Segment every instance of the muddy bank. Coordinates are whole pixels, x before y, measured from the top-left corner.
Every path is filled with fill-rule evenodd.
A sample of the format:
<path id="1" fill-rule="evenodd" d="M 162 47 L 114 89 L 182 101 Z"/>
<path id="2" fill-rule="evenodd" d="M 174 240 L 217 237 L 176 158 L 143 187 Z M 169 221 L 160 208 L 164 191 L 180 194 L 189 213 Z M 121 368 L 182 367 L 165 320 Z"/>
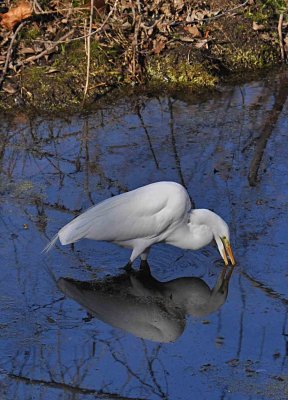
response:
<path id="1" fill-rule="evenodd" d="M 128 1 L 95 1 L 87 4 L 80 1 L 68 7 L 64 2 L 41 2 L 36 10 L 27 0 L 25 8 L 30 14 L 19 17 L 16 21 L 7 18 L 14 15 L 22 3 L 12 3 L 7 0 L 1 14 L 1 45 L 0 66 L 2 70 L 0 102 L 0 108 L 31 107 L 44 110 L 78 109 L 80 105 L 89 103 L 119 87 L 129 88 L 142 85 L 175 91 L 175 88 L 196 91 L 214 88 L 225 79 L 234 75 L 262 69 L 280 63 L 285 57 L 285 46 L 288 41 L 287 21 L 283 17 L 286 8 L 285 1 L 277 0 L 256 1 L 252 0 L 241 2 L 235 0 L 203 2 L 178 0 L 173 2 L 154 0 L 146 2 Z"/>

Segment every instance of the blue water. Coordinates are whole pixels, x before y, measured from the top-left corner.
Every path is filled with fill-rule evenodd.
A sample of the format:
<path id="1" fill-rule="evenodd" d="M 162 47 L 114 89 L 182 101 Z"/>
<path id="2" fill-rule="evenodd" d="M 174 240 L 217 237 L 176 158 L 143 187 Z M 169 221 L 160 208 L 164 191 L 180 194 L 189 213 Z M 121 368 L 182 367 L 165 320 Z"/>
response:
<path id="1" fill-rule="evenodd" d="M 1 257 L 0 280 L 0 394 L 2 399 L 93 399 L 98 398 L 151 399 L 286 399 L 288 395 L 287 374 L 288 329 L 287 322 L 287 272 L 288 246 L 287 225 L 288 149 L 286 142 L 288 127 L 288 109 L 285 101 L 268 138 L 258 173 L 256 187 L 249 184 L 248 175 L 259 137 L 273 112 L 283 77 L 281 73 L 274 73 L 268 78 L 240 85 L 224 87 L 209 98 L 191 97 L 191 101 L 165 97 L 141 97 L 125 98 L 110 105 L 100 104 L 86 115 L 74 115 L 63 118 L 33 117 L 19 113 L 1 119 L 0 144 L 0 251 Z M 50 238 L 80 211 L 108 197 L 159 180 L 173 180 L 184 184 L 197 208 L 210 208 L 222 216 L 230 225 L 232 245 L 237 264 L 230 281 L 228 297 L 224 305 L 212 314 L 200 317 L 186 316 L 184 332 L 171 344 L 144 339 L 95 318 L 87 318 L 85 307 L 61 293 L 55 281 L 63 277 L 80 280 L 101 282 L 107 275 L 116 276 L 129 259 L 129 251 L 110 244 L 83 241 L 76 244 L 74 248 L 57 246 L 47 255 L 40 253 Z M 212 288 L 221 270 L 221 263 L 216 247 L 211 245 L 197 252 L 186 251 L 163 245 L 153 247 L 149 257 L 152 275 L 162 282 L 182 277 L 199 277 Z"/>

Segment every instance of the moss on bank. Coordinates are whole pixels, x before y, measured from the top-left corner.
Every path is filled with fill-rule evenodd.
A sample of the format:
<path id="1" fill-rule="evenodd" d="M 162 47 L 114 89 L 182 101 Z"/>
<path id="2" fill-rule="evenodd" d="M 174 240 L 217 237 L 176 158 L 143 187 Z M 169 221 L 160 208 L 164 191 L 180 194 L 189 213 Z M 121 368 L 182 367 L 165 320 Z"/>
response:
<path id="1" fill-rule="evenodd" d="M 182 57 L 181 59 L 173 54 L 168 54 L 164 56 L 152 58 L 147 64 L 147 79 L 153 84 L 164 84 L 174 86 L 174 85 L 198 89 L 201 88 L 214 87 L 218 81 L 218 77 L 208 70 L 205 65 L 195 61 L 194 62 Z"/>

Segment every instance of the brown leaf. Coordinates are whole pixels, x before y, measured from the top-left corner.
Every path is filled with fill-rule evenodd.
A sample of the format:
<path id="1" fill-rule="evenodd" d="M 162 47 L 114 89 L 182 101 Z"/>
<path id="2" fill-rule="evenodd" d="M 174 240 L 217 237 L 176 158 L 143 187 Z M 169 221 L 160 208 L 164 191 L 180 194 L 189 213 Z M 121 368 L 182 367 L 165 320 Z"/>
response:
<path id="1" fill-rule="evenodd" d="M 206 48 L 207 50 L 208 46 L 208 40 L 206 39 L 202 39 L 204 40 L 198 40 L 196 44 L 195 42 L 195 46 L 197 49 Z"/>
<path id="2" fill-rule="evenodd" d="M 198 21 L 202 21 L 203 20 L 205 16 L 204 12 L 197 10 L 197 11 L 193 9 L 191 14 L 187 15 L 186 20 L 188 22 Z"/>
<path id="3" fill-rule="evenodd" d="M 94 0 L 94 8 L 95 8 L 99 11 L 101 9 L 105 7 L 105 0 Z"/>
<path id="4" fill-rule="evenodd" d="M 35 54 L 35 50 L 33 48 L 29 47 L 24 47 L 20 49 L 19 49 L 18 53 L 21 54 Z"/>
<path id="5" fill-rule="evenodd" d="M 185 2 L 184 0 L 174 0 L 174 4 L 173 2 L 174 7 L 176 10 L 178 12 L 182 10 L 184 6 Z"/>
<path id="6" fill-rule="evenodd" d="M 253 30 L 257 31 L 261 31 L 265 30 L 265 26 L 262 24 L 258 24 L 257 22 L 253 21 L 253 25 L 252 26 Z"/>
<path id="7" fill-rule="evenodd" d="M 51 24 L 49 24 L 46 29 L 46 31 L 50 33 L 55 34 L 57 30 L 56 27 Z"/>
<path id="8" fill-rule="evenodd" d="M 188 36 L 184 36 L 182 35 L 177 38 L 181 41 L 190 43 L 195 41 L 195 39 Z"/>
<path id="9" fill-rule="evenodd" d="M 154 54 L 160 54 L 160 53 L 165 47 L 166 43 L 166 38 L 161 36 L 159 37 L 156 38 L 158 39 L 153 40 L 153 50 Z"/>
<path id="10" fill-rule="evenodd" d="M 263 33 L 262 33 L 259 35 L 260 39 L 261 39 L 265 41 L 270 41 L 271 39 L 270 35 L 268 34 L 270 33 L 265 32 Z"/>
<path id="11" fill-rule="evenodd" d="M 201 38 L 202 36 L 201 32 L 200 31 L 197 27 L 196 25 L 191 25 L 193 26 L 188 26 L 184 27 L 184 30 L 189 33 L 192 37 L 197 38 Z"/>
<path id="12" fill-rule="evenodd" d="M 161 6 L 160 10 L 162 13 L 168 17 L 171 16 L 171 10 L 170 3 L 165 3 Z"/>
<path id="13" fill-rule="evenodd" d="M 3 27 L 9 30 L 12 30 L 15 25 L 25 19 L 29 18 L 32 14 L 32 8 L 30 3 L 24 0 L 21 0 L 16 6 L 10 9 L 7 13 L 1 14 L 0 15 L 1 22 L 0 23 Z"/>
<path id="14" fill-rule="evenodd" d="M 55 68 L 50 68 L 49 70 L 44 73 L 47 74 L 52 74 L 60 72 L 60 70 Z"/>
<path id="15" fill-rule="evenodd" d="M 17 91 L 18 90 L 16 85 L 8 82 L 3 85 L 3 89 L 6 93 L 11 94 L 15 94 Z"/>

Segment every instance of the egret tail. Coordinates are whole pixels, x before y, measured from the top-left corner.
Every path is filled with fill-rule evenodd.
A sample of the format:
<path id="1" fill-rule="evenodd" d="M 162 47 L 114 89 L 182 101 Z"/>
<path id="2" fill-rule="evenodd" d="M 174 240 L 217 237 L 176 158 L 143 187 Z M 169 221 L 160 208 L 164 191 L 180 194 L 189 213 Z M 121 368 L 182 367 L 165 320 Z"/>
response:
<path id="1" fill-rule="evenodd" d="M 55 245 L 55 244 L 57 241 L 59 237 L 59 236 L 58 232 L 52 239 L 45 247 L 42 251 L 42 253 L 46 253 L 50 251 Z"/>

